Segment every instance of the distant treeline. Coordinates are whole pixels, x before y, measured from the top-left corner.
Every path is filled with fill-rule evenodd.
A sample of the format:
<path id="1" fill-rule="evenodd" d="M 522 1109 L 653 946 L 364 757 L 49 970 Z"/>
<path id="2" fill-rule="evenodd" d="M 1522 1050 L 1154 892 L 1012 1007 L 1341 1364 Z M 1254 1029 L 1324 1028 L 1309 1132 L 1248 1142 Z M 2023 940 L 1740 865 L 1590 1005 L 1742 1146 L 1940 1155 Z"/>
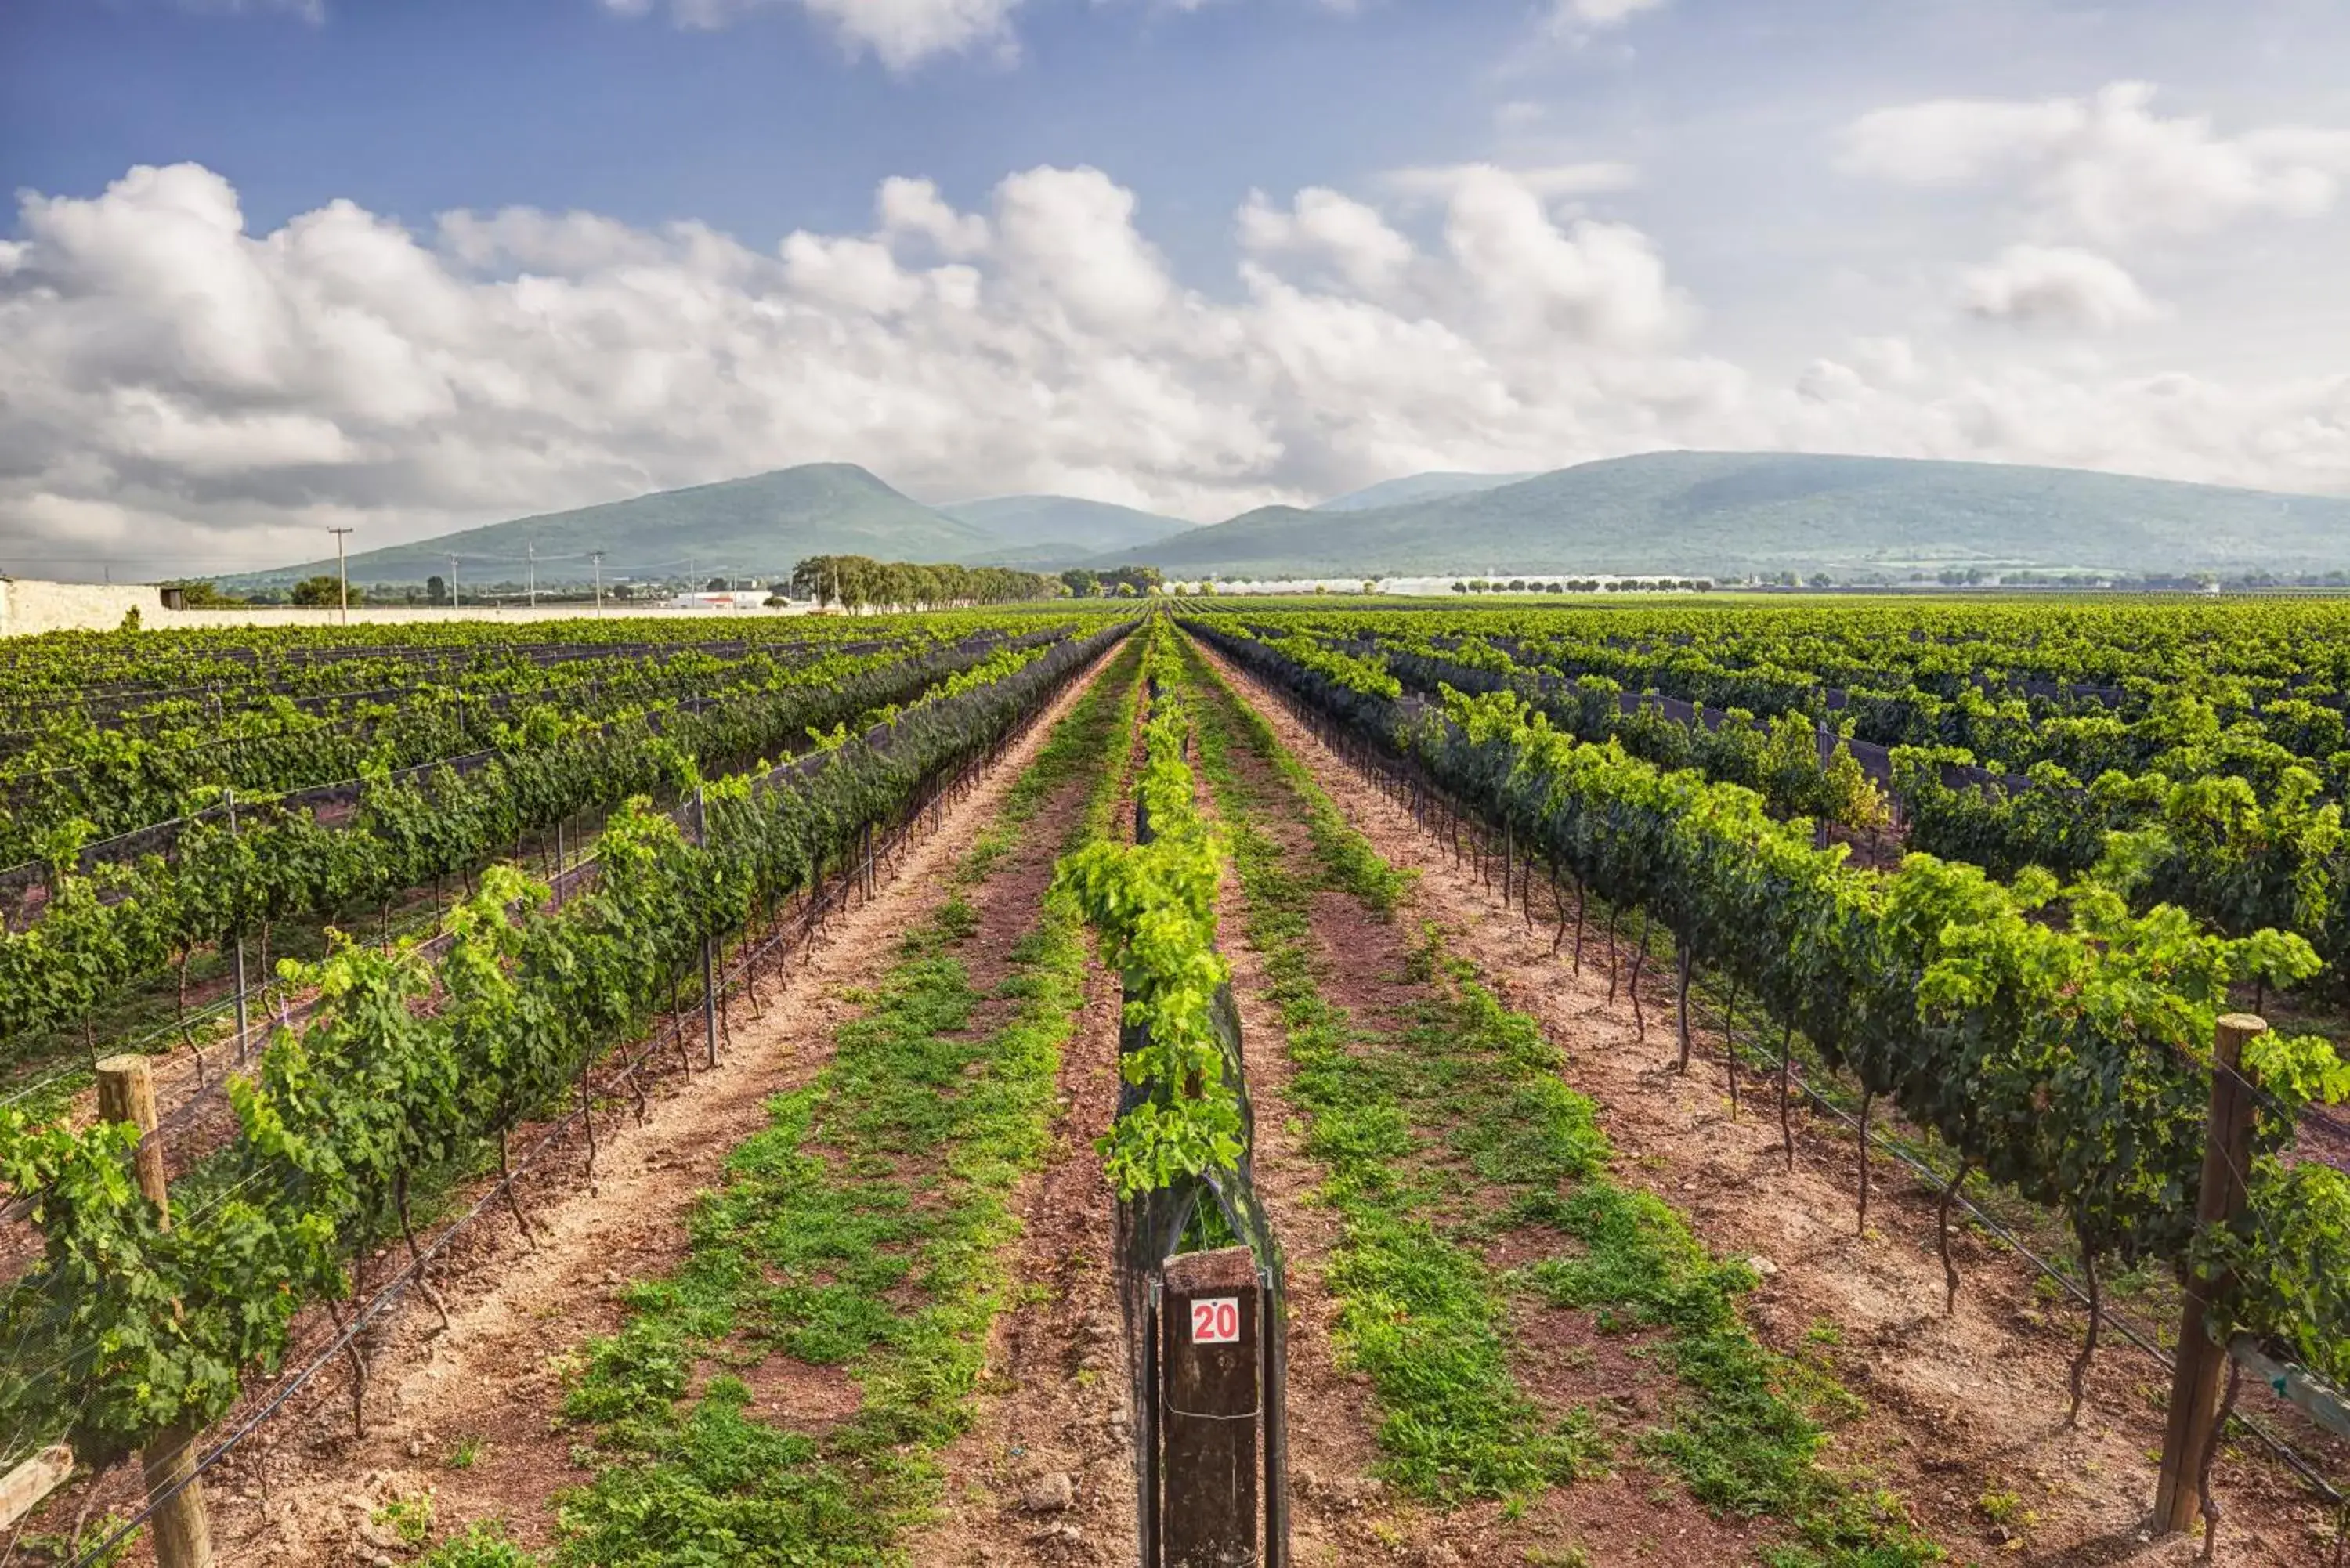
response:
<path id="1" fill-rule="evenodd" d="M 1163 578 L 1159 567 L 1148 566 L 1127 566 L 1105 572 L 1076 567 L 1060 573 L 1057 579 L 1073 597 L 1131 597 L 1147 595 L 1161 589 Z"/>
<path id="2" fill-rule="evenodd" d="M 788 584 L 796 597 L 816 598 L 822 606 L 837 604 L 853 610 L 878 607 L 919 609 L 1057 597 L 1067 592 L 1059 577 L 1003 567 L 879 561 L 859 555 L 827 555 L 806 557 L 794 566 Z"/>

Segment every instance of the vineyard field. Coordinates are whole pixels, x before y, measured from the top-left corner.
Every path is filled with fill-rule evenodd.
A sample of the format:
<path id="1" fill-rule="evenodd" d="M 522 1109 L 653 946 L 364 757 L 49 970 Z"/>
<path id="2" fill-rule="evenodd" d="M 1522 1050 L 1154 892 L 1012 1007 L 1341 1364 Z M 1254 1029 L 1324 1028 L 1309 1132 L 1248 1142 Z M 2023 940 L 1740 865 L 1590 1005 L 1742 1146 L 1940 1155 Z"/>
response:
<path id="1" fill-rule="evenodd" d="M 0 1467 L 51 1467 L 5 1550 L 26 1564 L 217 1561 L 528 1568 L 681 1563 L 1127 1563 L 1218 1527 L 1180 1495 L 1212 1406 L 1156 1314 L 1180 1278 L 1225 1279 L 1201 1340 L 1249 1345 L 1247 1550 L 1284 1563 L 2187 1564 L 2336 1565 L 2350 1530 L 2350 613 L 2328 602 L 1825 600 L 1505 607 L 1321 598 L 1067 602 L 696 627 L 651 620 L 54 636 L 0 645 Z"/>

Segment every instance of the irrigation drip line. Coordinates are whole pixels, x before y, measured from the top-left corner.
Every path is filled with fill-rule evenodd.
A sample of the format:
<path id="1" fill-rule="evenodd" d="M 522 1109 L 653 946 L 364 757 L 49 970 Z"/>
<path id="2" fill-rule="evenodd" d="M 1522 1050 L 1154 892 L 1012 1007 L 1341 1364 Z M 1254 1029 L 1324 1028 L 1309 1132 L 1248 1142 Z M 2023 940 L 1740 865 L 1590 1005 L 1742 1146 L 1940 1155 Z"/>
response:
<path id="1" fill-rule="evenodd" d="M 380 1317 L 400 1300 L 430 1263 L 498 1200 L 505 1197 L 520 1176 L 536 1168 L 552 1147 L 592 1111 L 585 1106 L 570 1108 L 460 1216 L 377 1290 L 369 1303 L 328 1341 L 292 1378 L 273 1390 L 264 1404 L 161 1494 L 150 1494 L 145 1504 L 106 1538 L 77 1557 L 68 1568 L 90 1568 L 152 1516 L 155 1511 L 213 1468 L 303 1388 Z M 672 1014 L 646 1037 L 641 1051 L 625 1055 L 623 1065 L 607 1075 L 606 1090 L 665 1055 L 684 1032 L 678 1015 Z M 813 927 L 817 910 L 811 910 L 803 924 Z M 849 881 L 845 872 L 833 892 Z"/>
<path id="2" fill-rule="evenodd" d="M 169 1034 L 182 1032 L 185 1026 L 234 1009 L 237 998 L 231 993 L 134 1039 L 114 1043 L 119 1050 L 130 1051 Z M 794 773 L 818 771 L 831 754 L 828 751 L 809 751 L 790 758 L 753 776 L 754 790 L 771 788 Z M 591 851 L 548 877 L 549 890 L 557 905 L 575 895 L 597 862 Z M 1008 639 L 994 635 L 965 639 L 946 647 L 951 649 L 974 651 L 990 643 L 1042 641 L 1055 646 L 1072 640 L 1065 632 L 1053 630 Z M 194 1104 L 220 1092 L 225 1078 L 200 1086 L 196 1094 L 165 1116 L 161 1126 L 167 1130 L 179 1126 L 192 1110 Z M 234 1046 L 241 1062 L 248 1054 L 256 1032 L 265 1037 L 273 1024 L 265 1021 L 248 1026 L 244 1033 L 216 1043 Z M 81 1069 L 66 1068 L 1 1100 L 3 1106 Z M 428 771 L 491 753 L 469 753 L 401 771 L 400 775 Z M 885 721 L 870 728 L 859 738 L 871 744 L 885 745 L 891 722 Z M 417 951 L 430 954 L 449 940 L 443 930 L 418 944 Z M 691 811 L 689 800 L 665 814 L 682 826 Z M 265 981 L 259 992 L 246 992 L 248 1002 L 260 998 L 265 1014 L 270 984 Z M 338 789 L 361 781 L 346 781 L 341 784 L 317 786 L 322 790 Z M 306 1003 L 296 1018 L 307 1018 L 312 1004 Z M 172 818 L 172 823 L 200 819 L 210 811 L 191 818 Z M 152 826 L 133 833 L 152 831 Z"/>
<path id="3" fill-rule="evenodd" d="M 2091 1304 L 2087 1293 L 2069 1276 L 2039 1255 L 1961 1191 L 1953 1198 L 1983 1228 L 2085 1306 Z M 2341 1505 L 2345 1496 L 2283 1439 L 2251 1416 L 2238 1410 L 2231 1418 L 2247 1429 L 2329 1503 Z M 2111 1307 L 2099 1304 L 2096 1309 L 2099 1317 L 2168 1372 L 2175 1369 L 2175 1356 L 2160 1348 L 2148 1331 L 2142 1330 Z M 1906 1150 L 1881 1132 L 1870 1132 L 1871 1145 L 1938 1184 L 1948 1185 L 1947 1179 L 1925 1161 Z M 1858 1127 L 1858 1117 L 1833 1104 L 1812 1085 L 1805 1074 L 1789 1075 L 1809 1100 L 1849 1127 Z"/>
<path id="4" fill-rule="evenodd" d="M 427 1265 L 474 1222 L 583 1118 L 592 1118 L 593 1096 L 564 1114 L 464 1211 L 376 1291 L 371 1300 L 242 1422 L 161 1493 L 151 1493 L 140 1507 L 99 1542 L 81 1551 L 66 1568 L 94 1568 L 151 1518 L 157 1510 L 211 1469 L 286 1404 L 416 1283 Z M 884 832 L 870 837 L 862 860 L 845 867 L 798 916 L 796 931 L 773 930 L 756 949 L 739 950 L 735 970 L 747 978 L 761 954 L 776 951 L 778 971 L 795 941 L 812 939 L 825 914 L 856 888 L 867 888 L 866 902 L 880 895 L 875 870 L 910 840 L 932 808 L 974 784 L 984 768 L 1009 754 L 1034 729 L 1061 693 L 1100 662 L 1098 659 L 1064 671 L 1041 693 L 1033 707 L 998 738 L 942 771 Z M 619 1048 L 606 1058 L 620 1057 L 624 1064 L 606 1075 L 607 1090 L 667 1054 L 686 1029 L 682 1012 L 671 1012 L 645 1036 L 640 1052 Z M 936 814 L 931 832 L 944 831 L 943 810 Z"/>
<path id="5" fill-rule="evenodd" d="M 998 648 L 1049 644 L 1070 640 L 1074 633 L 1058 627 L 1011 636 L 991 630 L 918 649 L 901 660 L 910 668 L 965 653 L 982 659 Z M 657 733 L 665 733 L 667 716 L 674 711 L 695 715 L 768 694 L 763 688 L 737 691 L 717 698 L 689 696 L 663 700 L 661 704 L 603 721 L 595 727 L 598 733 L 640 721 Z M 366 778 L 347 778 L 262 794 L 245 804 L 254 808 L 295 813 L 346 803 L 340 797 L 365 788 Z M 403 784 L 452 768 L 463 774 L 477 772 L 509 753 L 494 747 L 449 754 L 390 770 L 388 782 Z M 217 805 L 129 829 L 83 847 L 80 861 L 91 867 L 105 861 L 98 851 L 147 836 L 182 828 L 229 809 Z M 36 859 L 0 870 L 0 888 L 18 880 L 29 888 L 38 884 L 45 864 Z M 280 735 L 265 737 L 222 737 L 189 750 L 236 744 L 245 741 L 299 741 L 301 736 Z M 77 764 L 34 776 L 44 779 L 86 771 Z M 162 855 L 177 848 L 176 832 Z M 880 651 L 892 645 L 885 642 L 865 651 Z"/>
<path id="6" fill-rule="evenodd" d="M 1274 695 L 1290 713 L 1349 765 L 1363 774 L 1385 774 L 1387 783 L 1408 784 L 1441 803 L 1455 817 L 1487 835 L 1489 848 L 1491 829 L 1440 786 L 1416 776 L 1328 722 L 1297 697 L 1272 682 L 1258 680 L 1253 683 Z M 2230 1418 L 2253 1436 L 2324 1501 L 2337 1507 L 2350 1506 L 2350 1499 L 2287 1442 L 2254 1417 L 2238 1410 Z M 1952 1197 L 1984 1229 L 2085 1306 L 2091 1305 L 2088 1294 L 2066 1274 L 2043 1259 L 1961 1191 Z M 2099 1303 L 2096 1315 L 2167 1371 L 2175 1369 L 2175 1358 L 2145 1332 L 2109 1307 Z M 1871 1145 L 1938 1184 L 1948 1185 L 1941 1174 L 1877 1130 L 1870 1131 Z M 1808 1100 L 1851 1127 L 1858 1127 L 1858 1117 L 1833 1103 L 1801 1073 L 1788 1075 Z M 2259 1086 L 2239 1076 L 2238 1081 L 2259 1094 Z"/>
<path id="7" fill-rule="evenodd" d="M 570 687 L 452 691 L 445 681 L 412 678 L 407 684 L 295 693 L 283 690 L 285 682 L 236 688 L 213 684 L 144 692 L 107 716 L 114 727 L 161 718 L 209 716 L 217 722 L 232 715 L 258 711 L 280 698 L 300 712 L 332 704 L 400 703 L 409 700 L 452 696 L 495 701 L 585 691 L 598 695 L 607 688 L 606 677 L 598 674 Z M 593 649 L 527 661 L 536 671 L 556 670 L 578 664 L 623 666 L 666 660 L 686 652 L 723 663 L 746 664 L 760 657 L 779 662 L 787 655 L 822 656 L 856 649 L 874 651 L 909 639 L 901 638 L 828 648 L 819 639 L 764 642 L 733 639 L 708 644 L 562 645 Z M 411 676 L 459 674 L 473 668 L 470 660 L 452 664 L 402 658 Z M 42 741 L 45 733 L 26 727 L 0 731 L 0 756 Z M 207 716 L 154 711 L 175 699 L 210 697 L 215 705 Z M 279 736 L 230 736 L 222 741 L 276 739 Z M 502 672 L 515 667 L 492 660 L 488 668 Z M 814 661 L 810 657 L 784 667 Z"/>
<path id="8" fill-rule="evenodd" d="M 114 703 L 114 720 L 130 709 L 184 698 L 232 694 L 244 699 L 282 695 L 332 698 L 341 691 L 292 693 L 289 681 L 255 678 L 324 669 L 365 659 L 430 669 L 434 673 L 456 675 L 482 666 L 496 669 L 518 659 L 544 670 L 572 663 L 637 660 L 697 652 L 717 657 L 743 656 L 754 650 L 784 651 L 821 649 L 824 652 L 851 654 L 874 651 L 910 639 L 879 635 L 878 626 L 873 638 L 834 644 L 812 636 L 769 640 L 744 637 L 673 641 L 553 641 L 489 646 L 363 643 L 286 651 L 270 662 L 254 649 L 213 649 L 211 656 L 244 665 L 247 674 L 242 680 L 226 673 L 174 688 L 122 682 L 78 691 L 69 696 L 27 698 L 0 711 L 20 720 L 38 712 L 78 706 L 95 723 L 94 705 Z M 983 628 L 973 637 L 1006 635 L 993 628 Z M 19 668 L 17 661 L 0 659 L 0 667 Z"/>
<path id="9" fill-rule="evenodd" d="M 0 1100 L 0 1108 L 10 1106 L 52 1085 L 72 1076 L 86 1069 L 78 1064 L 58 1069 L 46 1076 L 19 1086 Z"/>
<path id="10" fill-rule="evenodd" d="M 528 702 L 566 709 L 567 716 L 577 716 L 583 699 L 615 695 L 650 711 L 669 704 L 699 713 L 723 698 L 643 691 L 608 693 L 601 679 L 569 687 L 553 687 L 525 691 L 466 691 L 423 686 L 392 689 L 383 692 L 338 693 L 298 701 L 361 702 L 392 694 L 415 699 L 397 705 L 401 718 L 430 703 L 454 702 L 463 729 L 472 720 L 495 721 L 507 715 L 518 703 Z M 174 760 L 226 747 L 300 746 L 354 715 L 338 713 L 316 716 L 320 722 L 307 729 L 256 734 L 217 735 L 181 746 L 151 748 L 151 757 Z M 68 763 L 0 780 L 0 792 L 13 793 L 22 784 L 49 784 L 91 772 L 92 763 Z M 84 846 L 84 858 L 121 841 L 192 819 L 176 817 L 128 830 Z M 281 791 L 285 798 L 353 786 L 362 780 L 348 778 Z M 394 771 L 395 778 L 415 767 L 432 768 L 478 754 L 468 753 Z M 0 879 L 41 867 L 36 859 L 0 872 Z M 737 687 L 726 696 L 755 695 L 766 689 Z M 479 707 L 479 714 L 465 712 L 467 706 Z M 750 655 L 735 662 L 747 665 Z"/>

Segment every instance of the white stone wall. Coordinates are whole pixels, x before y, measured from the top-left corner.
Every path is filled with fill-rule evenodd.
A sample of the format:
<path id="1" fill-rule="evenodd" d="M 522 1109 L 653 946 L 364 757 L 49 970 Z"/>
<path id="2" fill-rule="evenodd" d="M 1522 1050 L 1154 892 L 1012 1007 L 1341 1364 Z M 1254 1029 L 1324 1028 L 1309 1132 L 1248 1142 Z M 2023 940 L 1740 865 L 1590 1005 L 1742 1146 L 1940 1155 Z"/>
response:
<path id="1" fill-rule="evenodd" d="M 130 608 L 140 610 L 142 625 L 152 626 L 162 613 L 159 588 L 151 586 L 67 584 L 17 578 L 0 580 L 0 635 L 22 635 L 68 629 L 109 629 L 120 626 Z"/>
<path id="2" fill-rule="evenodd" d="M 0 637 L 72 629 L 105 630 L 119 628 L 129 609 L 138 608 L 144 629 L 244 626 L 334 626 L 341 618 L 335 607 L 252 607 L 173 611 L 163 609 L 157 586 L 62 584 L 35 580 L 0 578 Z M 352 625 L 459 620 L 522 621 L 579 618 L 596 614 L 593 605 L 566 604 L 530 608 L 463 605 L 456 607 L 354 606 L 348 615 Z M 810 607 L 803 603 L 785 609 L 681 609 L 671 606 L 607 600 L 605 615 L 695 618 L 806 614 Z"/>

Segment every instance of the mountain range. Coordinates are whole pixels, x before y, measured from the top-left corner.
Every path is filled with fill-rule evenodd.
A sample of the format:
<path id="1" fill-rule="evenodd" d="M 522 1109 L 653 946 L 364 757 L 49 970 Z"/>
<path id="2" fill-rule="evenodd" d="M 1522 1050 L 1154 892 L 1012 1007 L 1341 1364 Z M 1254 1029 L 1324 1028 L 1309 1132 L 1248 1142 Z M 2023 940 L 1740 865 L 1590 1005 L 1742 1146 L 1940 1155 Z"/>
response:
<path id="1" fill-rule="evenodd" d="M 856 464 L 818 463 L 482 526 L 412 544 L 352 553 L 346 565 L 351 582 L 368 584 L 420 584 L 455 570 L 460 585 L 525 581 L 534 552 L 540 585 L 587 582 L 596 569 L 590 555 L 601 551 L 604 578 L 744 576 L 764 582 L 812 554 L 862 554 L 892 560 L 957 561 L 998 546 L 995 535 L 910 499 Z M 336 570 L 331 558 L 226 580 L 229 587 L 265 587 Z"/>
<path id="2" fill-rule="evenodd" d="M 1389 480 L 1316 504 L 1311 510 L 1323 513 L 1364 511 L 1437 500 L 1495 488 L 1537 476 L 1530 473 L 1482 473 L 1435 470 Z"/>
<path id="3" fill-rule="evenodd" d="M 991 535 L 1001 543 L 980 554 L 962 557 L 967 564 L 1008 566 L 1037 570 L 1059 568 L 1099 552 L 1116 553 L 1159 542 L 1197 525 L 1188 521 L 1110 504 L 1058 495 L 1023 494 L 947 504 L 936 510 Z"/>
<path id="4" fill-rule="evenodd" d="M 1148 546 L 1133 557 L 1173 575 L 1381 576 L 1443 573 L 1772 576 L 1785 572 L 1898 577 L 1954 568 L 2074 570 L 2136 575 L 2220 571 L 2324 572 L 2350 564 L 2350 499 L 2289 495 L 2074 470 L 1958 462 L 1803 454 L 1673 452 L 1597 461 L 1504 484 L 1409 503 L 1336 512 L 1270 506 Z"/>
<path id="5" fill-rule="evenodd" d="M 540 585 L 587 581 L 598 550 L 606 578 L 730 576 L 772 580 L 811 554 L 855 553 L 886 559 L 1015 566 L 1038 570 L 1154 564 L 1172 576 L 1387 576 L 1448 574 L 1881 575 L 1891 578 L 1958 567 L 2151 573 L 2330 571 L 2350 561 L 2350 499 L 2290 495 L 2064 469 L 1939 461 L 1805 454 L 1672 452 L 1597 461 L 1531 476 L 1440 472 L 1405 476 L 1307 508 L 1266 506 L 1210 526 L 1097 501 L 1054 495 L 1015 495 L 933 506 L 915 501 L 856 464 L 819 463 L 506 522 L 349 556 L 354 583 L 417 584 L 449 572 L 453 553 L 461 584 L 525 581 L 534 552 Z M 229 587 L 275 586 L 335 569 L 329 559 L 224 580 Z"/>

